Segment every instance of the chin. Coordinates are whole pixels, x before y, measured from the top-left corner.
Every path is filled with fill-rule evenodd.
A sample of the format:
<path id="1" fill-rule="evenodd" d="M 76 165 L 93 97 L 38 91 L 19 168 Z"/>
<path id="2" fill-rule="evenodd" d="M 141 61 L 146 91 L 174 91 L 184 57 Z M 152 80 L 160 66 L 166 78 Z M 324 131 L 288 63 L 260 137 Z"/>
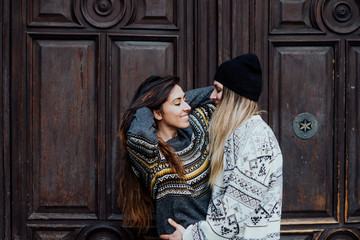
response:
<path id="1" fill-rule="evenodd" d="M 180 128 L 183 129 L 184 129 L 190 126 L 190 123 L 189 122 L 185 124 L 182 124 Z"/>

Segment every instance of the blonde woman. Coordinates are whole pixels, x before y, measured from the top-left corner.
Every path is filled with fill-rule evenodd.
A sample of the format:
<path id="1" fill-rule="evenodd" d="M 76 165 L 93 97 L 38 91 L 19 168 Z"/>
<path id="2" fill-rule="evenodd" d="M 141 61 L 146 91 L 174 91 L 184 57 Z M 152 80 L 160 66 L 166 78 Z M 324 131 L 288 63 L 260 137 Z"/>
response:
<path id="1" fill-rule="evenodd" d="M 257 57 L 252 54 L 244 54 L 221 64 L 215 75 L 214 90 L 210 98 L 215 101 L 217 107 L 212 118 L 209 130 L 210 134 L 209 153 L 211 164 L 210 184 L 212 188 L 212 194 L 207 213 L 206 219 L 184 228 L 173 220 L 169 218 L 169 222 L 176 230 L 172 235 L 162 235 L 161 239 L 182 239 L 186 240 L 197 239 L 236 239 L 249 240 L 280 239 L 280 227 L 282 192 L 282 155 L 279 145 L 273 132 L 260 116 L 257 103 L 262 90 L 262 77 L 260 64 Z"/>

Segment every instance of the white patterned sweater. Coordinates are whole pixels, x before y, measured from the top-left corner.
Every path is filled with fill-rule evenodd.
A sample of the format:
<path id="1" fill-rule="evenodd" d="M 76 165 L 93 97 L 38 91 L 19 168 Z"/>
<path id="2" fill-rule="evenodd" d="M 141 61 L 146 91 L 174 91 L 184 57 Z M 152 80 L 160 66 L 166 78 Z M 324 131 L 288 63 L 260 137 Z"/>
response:
<path id="1" fill-rule="evenodd" d="M 213 188 L 211 198 L 208 209 L 206 220 L 198 222 L 187 227 L 183 236 L 184 240 L 198 239 L 205 240 L 226 239 L 249 240 L 257 240 L 280 239 L 280 225 L 282 198 L 282 154 L 277 140 L 273 132 L 267 124 L 262 120 L 260 116 L 256 115 L 249 119 L 232 133 L 225 146 L 224 157 L 224 170 L 223 175 L 219 177 Z"/>

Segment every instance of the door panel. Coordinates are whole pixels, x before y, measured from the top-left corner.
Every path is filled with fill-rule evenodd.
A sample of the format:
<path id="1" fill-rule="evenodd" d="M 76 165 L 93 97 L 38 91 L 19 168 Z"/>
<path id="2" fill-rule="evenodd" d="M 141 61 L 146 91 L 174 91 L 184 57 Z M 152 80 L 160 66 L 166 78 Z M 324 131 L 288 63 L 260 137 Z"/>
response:
<path id="1" fill-rule="evenodd" d="M 315 11 L 317 1 L 305 0 L 295 0 L 297 1 L 289 0 L 271 0 L 270 9 L 269 21 L 270 25 L 270 33 L 273 34 L 320 34 L 321 30 L 319 29 L 318 24 L 314 21 L 316 16 L 314 11 Z"/>
<path id="2" fill-rule="evenodd" d="M 346 150 L 346 171 L 347 169 L 346 179 L 348 183 L 346 190 L 345 202 L 346 210 L 346 221 L 353 223 L 360 223 L 360 188 L 359 190 L 360 182 L 360 150 L 358 146 L 360 146 L 360 136 L 359 132 L 360 126 L 360 119 L 359 115 L 360 111 L 360 44 L 358 40 L 353 42 L 348 42 L 348 56 L 349 54 L 347 65 L 347 113 L 346 117 L 347 121 L 346 128 L 347 143 Z"/>
<path id="3" fill-rule="evenodd" d="M 62 219 L 80 218 L 91 219 L 97 218 L 96 180 L 98 173 L 96 169 L 98 155 L 98 120 L 98 113 L 99 105 L 97 92 L 100 92 L 98 85 L 96 67 L 98 63 L 96 56 L 97 43 L 93 40 L 82 40 L 50 39 L 55 37 L 49 35 L 47 39 L 34 39 L 30 37 L 31 60 L 28 86 L 29 92 L 27 101 L 29 105 L 28 122 L 29 129 L 27 141 L 28 155 L 27 180 L 28 198 L 28 219 Z"/>
<path id="4" fill-rule="evenodd" d="M 298 43 L 271 42 L 273 49 L 271 50 L 270 71 L 273 75 L 269 77 L 270 112 L 272 117 L 271 122 L 278 124 L 274 128 L 280 142 L 285 159 L 284 164 L 284 180 L 283 218 L 307 218 L 330 217 L 335 218 L 333 210 L 334 202 L 332 197 L 334 192 L 333 170 L 335 161 L 333 154 L 333 130 L 330 126 L 334 125 L 333 99 L 334 87 L 333 75 L 334 71 L 335 46 L 313 46 L 317 44 L 302 42 L 300 47 Z M 305 140 L 299 138 L 294 135 L 292 119 L 304 112 L 312 113 L 319 123 L 317 133 L 312 138 Z M 295 127 L 300 129 L 302 123 L 298 123 Z M 308 129 L 302 129 L 305 133 Z M 292 161 L 288 161 L 291 155 Z M 324 144 L 329 147 L 324 148 Z"/>
<path id="5" fill-rule="evenodd" d="M 126 28 L 131 28 L 138 29 L 142 28 L 149 29 L 178 29 L 178 24 L 179 18 L 178 20 L 177 4 L 177 0 L 146 0 L 142 1 L 137 1 L 138 7 L 138 11 L 136 15 L 135 20 Z"/>
<path id="6" fill-rule="evenodd" d="M 145 42 L 146 38 L 142 38 L 141 41 L 134 39 L 117 39 L 115 37 L 111 39 L 112 45 L 110 56 L 111 75 L 111 81 L 117 89 L 113 94 L 114 97 L 119 96 L 120 109 L 123 110 L 128 107 L 133 94 L 144 79 L 151 75 L 176 75 L 176 58 L 177 54 L 176 50 L 176 39 L 150 38 Z M 118 83 L 119 79 L 124 79 L 124 82 Z"/>
<path id="7" fill-rule="evenodd" d="M 61 240 L 70 240 L 74 239 L 74 234 L 71 233 L 73 232 L 61 231 L 57 232 L 51 231 L 34 231 L 32 237 L 33 235 L 33 239 L 38 240 L 52 239 Z"/>
<path id="8" fill-rule="evenodd" d="M 74 5 L 73 1 L 52 1 L 34 0 L 28 2 L 29 7 L 28 14 L 28 26 L 45 27 L 81 27 L 81 26 L 76 17 L 73 10 L 73 5 Z"/>

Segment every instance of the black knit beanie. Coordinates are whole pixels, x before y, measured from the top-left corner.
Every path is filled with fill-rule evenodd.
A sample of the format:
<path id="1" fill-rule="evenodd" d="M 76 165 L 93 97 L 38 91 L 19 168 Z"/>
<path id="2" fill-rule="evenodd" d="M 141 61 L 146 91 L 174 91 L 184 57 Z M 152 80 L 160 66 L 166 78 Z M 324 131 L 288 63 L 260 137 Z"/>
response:
<path id="1" fill-rule="evenodd" d="M 226 87 L 232 90 L 240 95 L 245 97 L 256 102 L 259 100 L 260 95 L 262 91 L 262 73 L 260 63 L 256 55 L 250 53 L 248 54 L 244 54 L 230 60 L 226 61 L 220 65 L 215 74 L 214 79 L 222 84 Z"/>

